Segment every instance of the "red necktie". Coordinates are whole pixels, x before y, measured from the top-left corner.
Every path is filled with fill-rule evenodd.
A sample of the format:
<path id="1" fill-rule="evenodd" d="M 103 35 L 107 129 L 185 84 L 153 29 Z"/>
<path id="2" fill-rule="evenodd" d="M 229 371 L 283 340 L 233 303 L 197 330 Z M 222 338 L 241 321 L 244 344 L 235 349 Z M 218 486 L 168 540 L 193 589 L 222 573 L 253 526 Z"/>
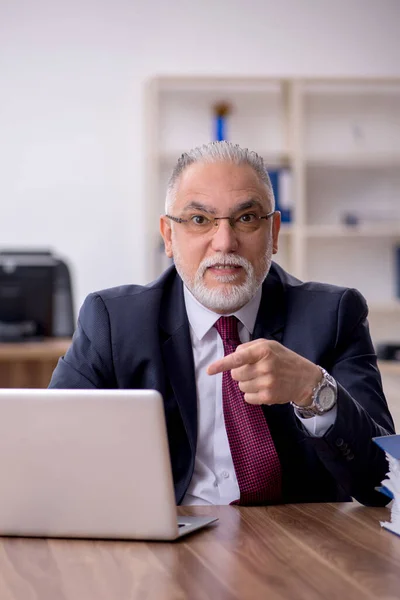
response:
<path id="1" fill-rule="evenodd" d="M 222 379 L 222 389 L 224 418 L 234 466 L 240 490 L 240 499 L 232 503 L 244 505 L 269 504 L 279 501 L 281 497 L 281 467 L 278 455 L 261 406 L 257 405 L 251 405 L 246 402 L 237 382 L 231 378 L 231 371 L 224 371 Z M 225 356 L 235 351 L 240 342 L 236 316 L 222 317 L 214 324 L 223 341 Z"/>

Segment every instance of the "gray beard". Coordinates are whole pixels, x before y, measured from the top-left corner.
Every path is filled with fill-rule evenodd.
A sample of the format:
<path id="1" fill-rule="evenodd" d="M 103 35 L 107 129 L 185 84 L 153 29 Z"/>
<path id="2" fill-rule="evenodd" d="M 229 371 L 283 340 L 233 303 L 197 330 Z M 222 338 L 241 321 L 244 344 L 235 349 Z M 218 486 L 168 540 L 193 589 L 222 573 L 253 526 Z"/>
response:
<path id="1" fill-rule="evenodd" d="M 229 313 L 234 312 L 242 307 L 250 301 L 254 296 L 267 275 L 270 269 L 272 257 L 272 242 L 268 247 L 263 259 L 263 267 L 261 271 L 261 276 L 255 277 L 254 269 L 250 262 L 243 257 L 231 254 L 226 255 L 222 254 L 217 254 L 211 257 L 205 259 L 201 262 L 193 280 L 186 276 L 179 252 L 174 252 L 175 264 L 176 270 L 186 286 L 195 298 L 204 306 L 213 312 L 224 313 Z M 207 287 L 204 281 L 204 276 L 208 267 L 218 264 L 242 266 L 246 273 L 246 279 L 244 283 L 238 285 L 234 285 L 235 275 L 225 275 L 217 276 L 217 280 L 223 283 L 231 284 L 226 289 L 212 288 Z"/>

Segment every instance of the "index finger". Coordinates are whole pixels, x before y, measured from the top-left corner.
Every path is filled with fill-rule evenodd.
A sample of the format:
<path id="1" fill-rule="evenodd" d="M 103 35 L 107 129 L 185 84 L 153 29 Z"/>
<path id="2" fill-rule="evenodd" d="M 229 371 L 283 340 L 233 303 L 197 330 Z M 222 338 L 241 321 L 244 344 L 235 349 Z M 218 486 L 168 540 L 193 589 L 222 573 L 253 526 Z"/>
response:
<path id="1" fill-rule="evenodd" d="M 236 351 L 210 364 L 207 369 L 207 374 L 212 375 L 237 368 L 248 364 L 252 364 L 258 361 L 260 359 L 258 348 L 249 345 L 248 349 L 243 349 L 243 344 L 240 351 Z"/>

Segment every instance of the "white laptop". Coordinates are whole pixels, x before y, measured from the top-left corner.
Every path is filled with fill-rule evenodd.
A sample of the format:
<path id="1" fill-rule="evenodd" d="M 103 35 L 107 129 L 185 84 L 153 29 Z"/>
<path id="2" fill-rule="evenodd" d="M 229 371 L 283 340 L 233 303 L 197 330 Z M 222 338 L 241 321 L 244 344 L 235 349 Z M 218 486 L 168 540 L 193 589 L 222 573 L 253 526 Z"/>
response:
<path id="1" fill-rule="evenodd" d="M 217 520 L 216 518 L 189 517 L 177 517 L 162 397 L 158 392 L 150 390 L 33 390 L 1 389 L 0 394 L 0 536 L 25 536 L 165 540 L 173 540 Z"/>

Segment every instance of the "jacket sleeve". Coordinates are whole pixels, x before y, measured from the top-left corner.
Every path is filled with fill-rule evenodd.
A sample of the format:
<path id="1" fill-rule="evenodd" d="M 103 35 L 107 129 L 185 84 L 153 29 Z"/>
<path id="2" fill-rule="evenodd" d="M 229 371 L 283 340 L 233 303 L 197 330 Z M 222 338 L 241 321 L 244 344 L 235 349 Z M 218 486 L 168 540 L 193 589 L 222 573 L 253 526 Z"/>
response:
<path id="1" fill-rule="evenodd" d="M 76 330 L 73 337 L 71 345 L 64 357 L 60 358 L 52 376 L 49 386 L 51 388 L 74 389 L 95 388 L 104 389 L 117 387 L 114 374 L 109 317 L 106 307 L 101 297 L 97 294 L 90 294 L 84 302 L 80 311 Z"/>
<path id="2" fill-rule="evenodd" d="M 358 291 L 349 289 L 342 294 L 338 309 L 336 342 L 330 365 L 325 366 L 338 383 L 337 414 L 335 423 L 322 438 L 310 438 L 308 442 L 313 444 L 320 459 L 345 491 L 361 503 L 368 505 L 383 505 L 389 500 L 374 490 L 380 483 L 388 469 L 387 461 L 383 452 L 371 439 L 376 436 L 388 435 L 394 433 L 394 426 L 384 395 L 376 357 L 370 336 L 367 318 L 368 311 L 366 301 Z"/>

